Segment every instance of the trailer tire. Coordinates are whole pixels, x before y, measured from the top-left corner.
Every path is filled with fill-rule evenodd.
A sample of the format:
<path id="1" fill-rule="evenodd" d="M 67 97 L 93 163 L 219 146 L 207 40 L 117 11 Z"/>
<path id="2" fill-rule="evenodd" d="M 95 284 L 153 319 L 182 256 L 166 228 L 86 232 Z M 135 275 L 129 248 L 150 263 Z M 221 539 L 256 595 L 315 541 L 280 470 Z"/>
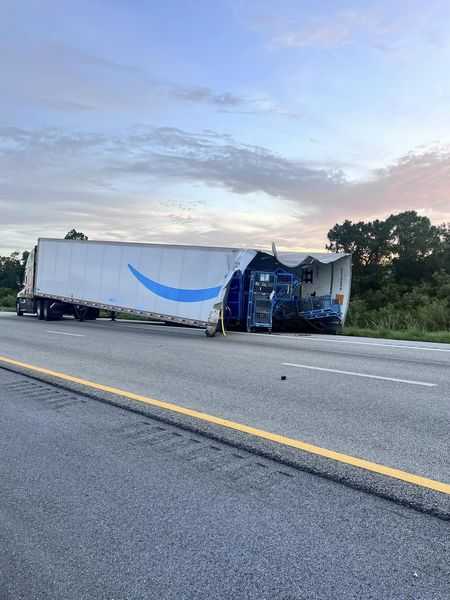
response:
<path id="1" fill-rule="evenodd" d="M 52 320 L 52 313 L 50 308 L 50 304 L 48 300 L 43 300 L 43 320 L 48 321 Z"/>
<path id="2" fill-rule="evenodd" d="M 21 310 L 19 301 L 17 299 L 16 304 L 16 315 L 22 317 L 24 314 L 25 313 Z"/>
<path id="3" fill-rule="evenodd" d="M 38 320 L 42 320 L 44 319 L 43 308 L 44 304 L 44 300 L 42 299 L 38 299 L 36 302 L 36 313 Z"/>

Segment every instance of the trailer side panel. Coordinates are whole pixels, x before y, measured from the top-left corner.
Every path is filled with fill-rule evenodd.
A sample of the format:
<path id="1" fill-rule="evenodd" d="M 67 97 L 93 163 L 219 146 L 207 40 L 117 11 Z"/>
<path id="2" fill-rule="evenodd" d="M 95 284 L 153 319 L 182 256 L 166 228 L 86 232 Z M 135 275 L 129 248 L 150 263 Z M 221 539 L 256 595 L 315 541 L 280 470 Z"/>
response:
<path id="1" fill-rule="evenodd" d="M 218 306 L 222 303 L 226 288 L 235 270 L 243 271 L 257 253 L 251 250 L 136 244 L 66 240 L 40 239 L 38 245 L 38 254 L 35 293 L 39 296 L 53 298 L 63 298 L 67 301 L 98 305 L 113 310 L 117 307 L 134 312 L 165 315 L 195 323 L 210 323 L 218 320 Z"/>

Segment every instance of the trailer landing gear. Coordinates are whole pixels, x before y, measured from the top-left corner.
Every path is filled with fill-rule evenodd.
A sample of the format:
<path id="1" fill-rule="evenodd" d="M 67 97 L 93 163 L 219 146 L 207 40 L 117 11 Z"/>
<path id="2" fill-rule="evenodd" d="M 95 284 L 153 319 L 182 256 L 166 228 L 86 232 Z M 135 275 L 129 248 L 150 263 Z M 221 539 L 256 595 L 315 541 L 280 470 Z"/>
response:
<path id="1" fill-rule="evenodd" d="M 90 317 L 88 316 L 90 308 L 80 305 L 73 305 L 73 309 L 74 315 L 77 320 L 81 322 L 82 322 Z"/>

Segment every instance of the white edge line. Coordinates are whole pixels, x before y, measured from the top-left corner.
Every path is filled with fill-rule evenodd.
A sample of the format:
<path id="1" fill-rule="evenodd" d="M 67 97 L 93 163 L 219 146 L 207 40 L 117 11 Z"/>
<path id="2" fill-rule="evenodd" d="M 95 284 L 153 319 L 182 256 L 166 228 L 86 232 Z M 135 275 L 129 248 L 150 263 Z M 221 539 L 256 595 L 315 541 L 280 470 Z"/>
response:
<path id="1" fill-rule="evenodd" d="M 401 349 L 418 350 L 422 350 L 440 352 L 450 352 L 450 347 L 449 349 L 443 348 L 432 348 L 424 346 L 413 346 L 397 344 L 383 343 L 370 342 L 347 340 L 332 339 L 326 338 L 328 339 L 308 338 L 313 341 L 323 342 L 342 343 L 363 345 L 384 347 L 391 348 Z"/>
<path id="2" fill-rule="evenodd" d="M 85 335 L 83 334 L 72 333 L 59 331 L 49 330 L 47 330 L 47 333 L 54 334 L 70 336 L 77 337 L 85 337 Z"/>
<path id="3" fill-rule="evenodd" d="M 325 343 L 331 342 L 332 343 L 341 343 L 373 346 L 376 347 L 383 347 L 399 349 L 414 350 L 420 350 L 450 353 L 450 348 L 435 348 L 424 346 L 411 346 L 407 345 L 382 343 L 359 341 L 326 338 L 320 339 L 307 334 L 299 336 L 274 334 L 259 333 L 257 334 L 244 332 L 232 331 L 232 335 L 238 334 L 239 335 L 256 336 L 260 337 L 264 336 L 274 339 L 280 338 L 303 341 L 309 341 Z M 435 342 L 427 342 L 430 343 L 437 343 Z"/>
<path id="4" fill-rule="evenodd" d="M 429 387 L 436 387 L 438 384 L 433 383 L 411 380 L 402 379 L 362 373 L 319 367 L 314 366 L 297 364 L 293 363 L 282 363 L 283 366 L 287 366 L 291 367 L 307 369 L 346 375 L 381 380 L 422 386 Z"/>

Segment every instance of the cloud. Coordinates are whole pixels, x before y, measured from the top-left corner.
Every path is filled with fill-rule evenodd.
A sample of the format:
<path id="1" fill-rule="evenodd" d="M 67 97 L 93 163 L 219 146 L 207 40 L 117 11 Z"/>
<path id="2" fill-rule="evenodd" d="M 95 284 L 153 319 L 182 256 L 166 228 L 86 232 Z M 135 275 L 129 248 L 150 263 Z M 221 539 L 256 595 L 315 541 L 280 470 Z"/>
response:
<path id="1" fill-rule="evenodd" d="M 377 0 L 371 3 L 347 2 L 336 3 L 330 8 L 322 7 L 320 3 L 311 4 L 300 0 L 285 3 L 282 11 L 274 10 L 273 3 L 249 0 L 241 4 L 238 12 L 244 13 L 248 28 L 264 33 L 268 38 L 270 47 L 290 48 L 337 49 L 353 45 L 365 46 L 389 53 L 397 53 L 417 45 L 436 46 L 445 46 L 447 42 L 446 30 L 441 27 L 448 17 L 448 7 L 439 0 L 431 0 L 425 4 L 416 0 L 409 0 L 407 7 Z"/>
<path id="2" fill-rule="evenodd" d="M 125 175 L 162 178 L 177 181 L 198 181 L 210 186 L 222 187 L 236 194 L 244 194 L 262 192 L 272 197 L 289 199 L 298 198 L 299 194 L 327 189 L 336 185 L 344 175 L 339 171 L 311 168 L 307 163 L 288 159 L 273 153 L 262 147 L 237 143 L 232 137 L 208 133 L 190 133 L 172 128 L 159 128 L 133 137 L 133 157 L 113 161 L 108 168 Z"/>
<path id="3" fill-rule="evenodd" d="M 26 130 L 15 128 L 0 128 L 0 155 L 4 163 L 4 172 L 16 164 L 39 177 L 45 177 L 46 171 L 69 172 L 86 168 L 85 173 L 95 173 L 98 181 L 107 178 L 115 181 L 129 177 L 135 180 L 139 177 L 142 185 L 149 179 L 177 182 L 187 181 L 198 182 L 214 187 L 221 187 L 237 194 L 261 192 L 276 198 L 297 199 L 301 194 L 319 193 L 333 189 L 342 182 L 344 175 L 339 169 L 313 167 L 306 161 L 297 161 L 278 155 L 263 147 L 239 143 L 229 135 L 209 131 L 197 132 L 187 132 L 177 128 L 159 127 L 136 130 L 124 136 L 109 136 L 93 133 L 64 133 L 56 129 Z M 67 167 L 67 158 L 72 158 L 72 166 Z"/>
<path id="4" fill-rule="evenodd" d="M 374 40 L 383 38 L 389 31 L 389 27 L 383 18 L 373 13 L 371 14 L 366 11 L 339 11 L 330 17 L 310 19 L 305 25 L 293 24 L 283 31 L 273 36 L 272 41 L 273 45 L 291 48 L 304 48 L 308 47 L 333 48 L 345 46 L 355 41 L 361 35 Z"/>
<path id="5" fill-rule="evenodd" d="M 58 110 L 76 111 L 125 108 L 138 105 L 146 106 L 165 101 L 205 104 L 218 107 L 232 107 L 245 106 L 248 99 L 228 92 L 216 92 L 205 86 L 185 86 L 175 83 L 157 80 L 135 66 L 122 64 L 92 55 L 76 48 L 60 43 L 43 42 L 34 46 L 25 44 L 18 47 L 4 44 L 0 46 L 0 70 L 2 74 L 2 89 L 7 98 L 18 100 L 25 104 L 32 104 Z"/>
<path id="6" fill-rule="evenodd" d="M 2 247 L 7 249 L 26 248 L 40 235 L 62 235 L 73 226 L 86 230 L 91 237 L 124 240 L 259 246 L 268 246 L 273 239 L 283 247 L 323 249 L 328 229 L 341 220 L 382 217 L 401 210 L 416 209 L 429 215 L 435 222 L 450 221 L 450 148 L 435 147 L 406 155 L 387 167 L 373 171 L 367 179 L 357 181 L 349 180 L 338 164 L 319 165 L 278 155 L 263 147 L 240 143 L 229 135 L 212 131 L 190 132 L 175 128 L 137 128 L 120 137 L 95 133 L 69 133 L 54 129 L 29 130 L 3 127 L 0 132 L 0 211 L 2 222 Z"/>
<path id="7" fill-rule="evenodd" d="M 209 106 L 216 111 L 254 115 L 275 114 L 290 117 L 294 115 L 279 107 L 269 99 L 238 94 L 228 91 L 216 91 L 207 86 L 191 85 L 157 79 L 142 69 L 102 58 L 62 43 L 42 42 L 33 46 L 25 42 L 19 47 L 2 42 L 0 46 L 1 97 L 0 104 L 8 102 L 19 106 L 44 108 L 53 111 L 63 112 L 108 111 L 130 111 L 136 109 L 148 110 L 167 107 L 167 103 L 178 103 Z"/>
<path id="8" fill-rule="evenodd" d="M 370 181 L 358 184 L 355 190 L 355 196 L 365 191 L 369 202 L 373 201 L 378 209 L 388 211 L 394 206 L 393 210 L 405 210 L 413 208 L 427 212 L 436 219 L 445 220 L 450 220 L 450 147 L 435 147 L 418 153 L 411 152 L 387 167 L 375 171 Z"/>
<path id="9" fill-rule="evenodd" d="M 168 90 L 181 100 L 189 102 L 200 103 L 207 103 L 219 106 L 220 107 L 237 107 L 246 103 L 246 99 L 227 92 L 219 94 L 215 93 L 208 87 L 199 87 L 183 88 L 175 86 L 171 86 L 172 90 Z"/>

